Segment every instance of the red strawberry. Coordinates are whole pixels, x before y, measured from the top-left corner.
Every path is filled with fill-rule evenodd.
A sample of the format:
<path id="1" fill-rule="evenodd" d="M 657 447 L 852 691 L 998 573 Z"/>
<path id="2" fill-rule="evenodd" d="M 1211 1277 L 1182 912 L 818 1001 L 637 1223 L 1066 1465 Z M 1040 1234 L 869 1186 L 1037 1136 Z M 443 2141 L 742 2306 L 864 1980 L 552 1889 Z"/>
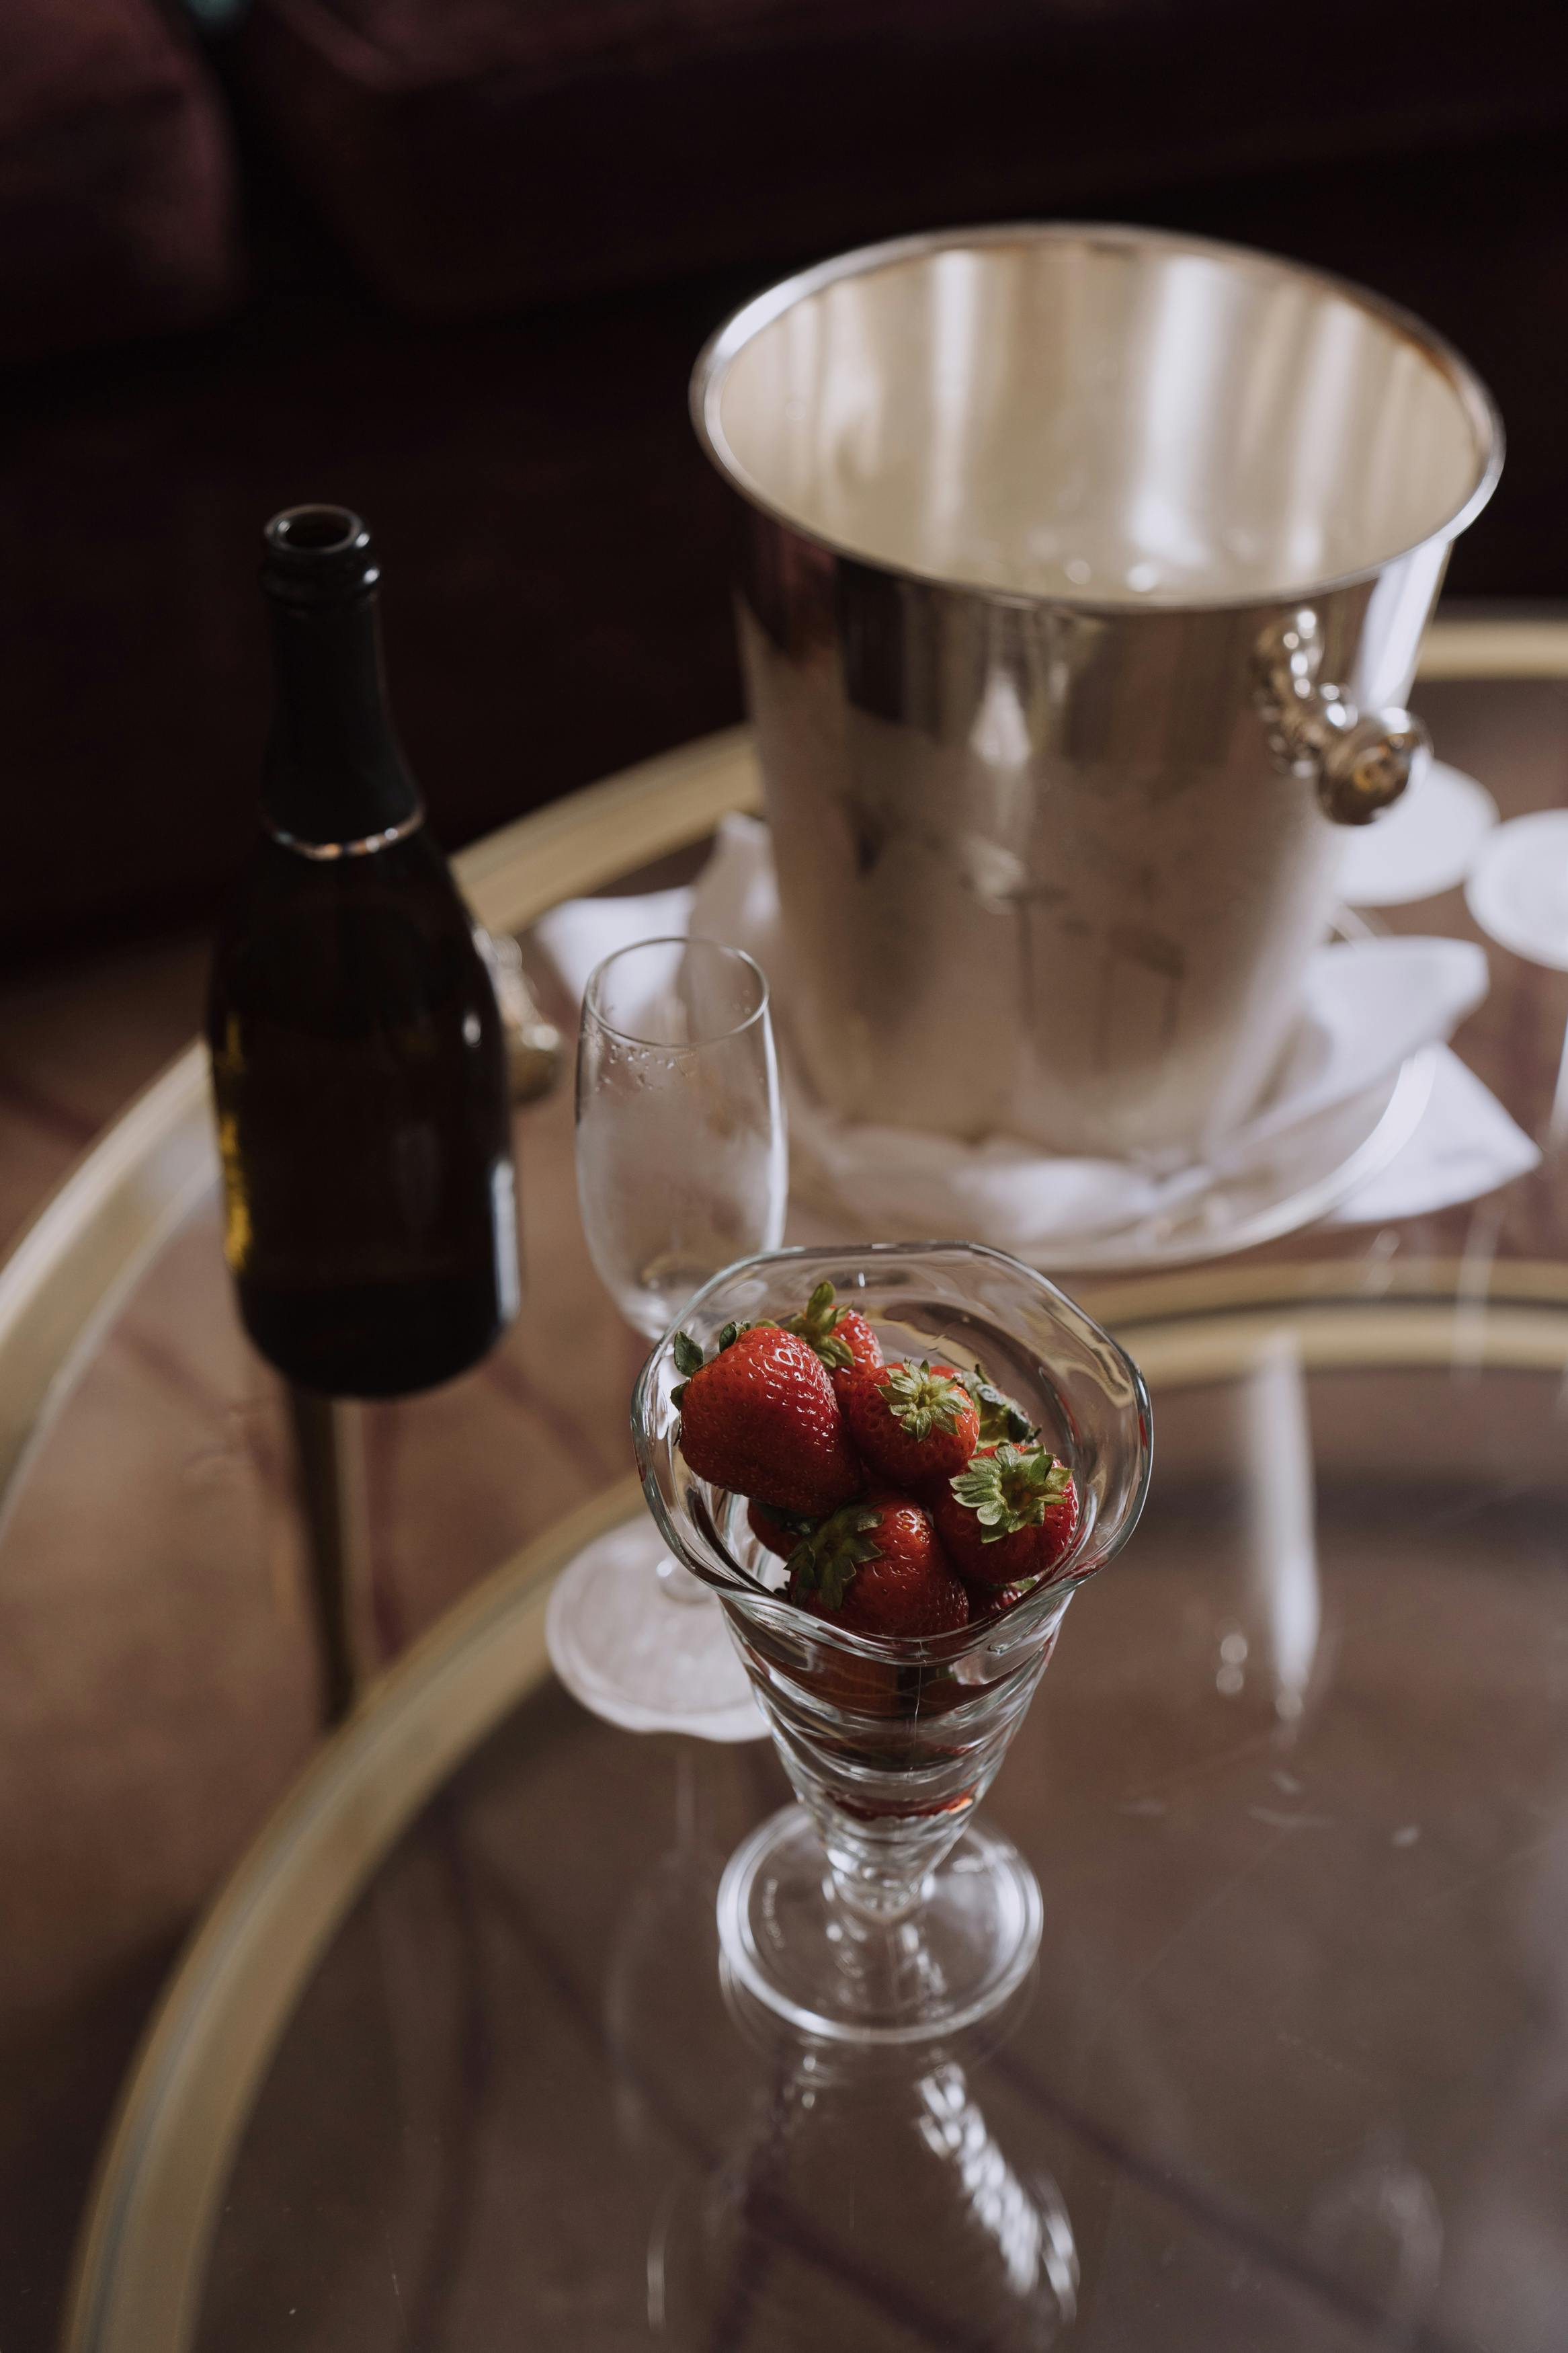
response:
<path id="1" fill-rule="evenodd" d="M 1048 1572 L 1054 1569 L 1069 1551 L 1078 1533 L 1079 1518 L 1079 1503 L 1077 1491 L 1069 1477 L 1064 1493 L 1047 1506 L 1040 1533 L 1040 1559 L 1042 1568 Z"/>
<path id="2" fill-rule="evenodd" d="M 875 1372 L 884 1362 L 881 1347 L 871 1324 L 856 1309 L 836 1305 L 834 1285 L 826 1281 L 816 1286 L 804 1310 L 786 1322 L 785 1328 L 805 1337 L 829 1370 L 836 1392 L 842 1398 L 844 1383 L 858 1371 Z"/>
<path id="3" fill-rule="evenodd" d="M 846 1380 L 839 1394 L 852 1437 L 868 1468 L 900 1489 L 935 1488 L 965 1468 L 978 1442 L 979 1410 L 952 1366 L 943 1364 L 897 1362 L 873 1373 L 858 1373 Z"/>
<path id="4" fill-rule="evenodd" d="M 971 1614 L 973 1622 L 986 1622 L 1000 1616 L 1036 1587 L 1039 1580 L 1033 1578 L 1002 1587 L 971 1586 Z"/>
<path id="5" fill-rule="evenodd" d="M 782 1559 L 789 1559 L 805 1537 L 813 1532 L 815 1522 L 802 1515 L 779 1512 L 752 1501 L 748 1506 L 747 1518 L 752 1534 L 772 1553 Z"/>
<path id="6" fill-rule="evenodd" d="M 677 1335 L 674 1355 L 685 1384 L 673 1394 L 682 1414 L 679 1445 L 689 1469 L 702 1479 L 778 1510 L 817 1520 L 856 1497 L 865 1484 L 827 1372 L 805 1341 L 770 1324 L 740 1329 L 729 1324 L 720 1335 L 719 1353 L 707 1363 L 687 1334 Z"/>
<path id="7" fill-rule="evenodd" d="M 1068 1470 L 1042 1447 L 1005 1445 L 979 1448 L 966 1471 L 951 1480 L 948 1492 L 933 1504 L 933 1517 L 942 1538 L 959 1574 L 986 1587 L 1005 1587 L 1044 1574 L 1066 1545 L 1056 1542 L 1063 1514 L 1069 1509 L 1076 1525 L 1076 1496 Z"/>
<path id="8" fill-rule="evenodd" d="M 971 1613 L 968 1597 L 945 1558 L 928 1514 L 915 1503 L 890 1497 L 855 1504 L 837 1513 L 798 1547 L 791 1561 L 789 1594 L 799 1607 L 858 1634 L 925 1638 L 965 1625 Z"/>

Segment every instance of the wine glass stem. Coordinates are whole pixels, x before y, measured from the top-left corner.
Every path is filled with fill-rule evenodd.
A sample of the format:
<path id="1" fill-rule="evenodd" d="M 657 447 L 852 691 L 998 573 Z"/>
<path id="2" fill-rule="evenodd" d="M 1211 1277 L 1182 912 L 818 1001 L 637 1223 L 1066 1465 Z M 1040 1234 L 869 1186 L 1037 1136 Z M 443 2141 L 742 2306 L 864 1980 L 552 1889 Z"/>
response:
<path id="1" fill-rule="evenodd" d="M 700 1605 L 717 1606 L 710 1589 L 670 1555 L 667 1554 L 657 1564 L 659 1594 L 666 1600 L 686 1607 Z M 662 1334 L 664 1326 L 661 1310 L 650 1326 L 634 1321 L 634 1326 L 645 1339 L 656 1344 Z"/>
<path id="2" fill-rule="evenodd" d="M 713 1598 L 702 1582 L 668 1554 L 656 1565 L 661 1597 L 681 1606 L 711 1603 Z"/>

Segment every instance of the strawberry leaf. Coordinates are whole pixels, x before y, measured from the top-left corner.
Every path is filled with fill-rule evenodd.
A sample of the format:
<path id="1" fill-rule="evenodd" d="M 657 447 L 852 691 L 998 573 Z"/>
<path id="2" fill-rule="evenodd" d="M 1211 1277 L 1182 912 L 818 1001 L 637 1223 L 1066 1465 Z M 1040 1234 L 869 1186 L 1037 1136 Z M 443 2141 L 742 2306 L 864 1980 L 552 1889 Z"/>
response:
<path id="1" fill-rule="evenodd" d="M 686 1332 L 679 1332 L 675 1336 L 672 1352 L 676 1368 L 684 1378 L 689 1378 L 702 1367 L 705 1358 L 701 1348 Z"/>
<path id="2" fill-rule="evenodd" d="M 837 1331 L 837 1326 L 849 1310 L 836 1306 L 834 1284 L 826 1280 L 816 1286 L 804 1309 L 788 1320 L 784 1328 L 804 1338 L 829 1369 L 848 1369 L 855 1361 L 852 1350 Z"/>
<path id="3" fill-rule="evenodd" d="M 753 1321 L 742 1322 L 732 1320 L 724 1324 L 718 1335 L 717 1354 L 722 1354 L 733 1345 L 738 1339 L 755 1330 L 775 1329 L 780 1328 L 771 1318 L 760 1318 Z"/>
<path id="4" fill-rule="evenodd" d="M 970 1400 L 961 1381 L 951 1375 L 935 1373 L 927 1360 L 917 1366 L 907 1361 L 894 1365 L 880 1386 L 890 1412 L 906 1433 L 917 1440 L 926 1438 L 935 1427 L 954 1434 Z"/>
<path id="5" fill-rule="evenodd" d="M 787 1567 L 791 1582 L 799 1588 L 818 1593 L 828 1609 L 839 1609 L 858 1568 L 881 1556 L 875 1536 L 881 1516 L 878 1506 L 860 1504 L 843 1507 L 804 1539 L 790 1556 Z"/>
<path id="6" fill-rule="evenodd" d="M 976 1455 L 967 1469 L 949 1481 L 951 1490 L 958 1503 L 973 1511 L 981 1526 L 983 1543 L 996 1542 L 1022 1529 L 1042 1525 L 1047 1506 L 1061 1501 L 1071 1486 L 1068 1470 L 1042 1447 L 1023 1449 L 1005 1443 L 992 1455 Z"/>

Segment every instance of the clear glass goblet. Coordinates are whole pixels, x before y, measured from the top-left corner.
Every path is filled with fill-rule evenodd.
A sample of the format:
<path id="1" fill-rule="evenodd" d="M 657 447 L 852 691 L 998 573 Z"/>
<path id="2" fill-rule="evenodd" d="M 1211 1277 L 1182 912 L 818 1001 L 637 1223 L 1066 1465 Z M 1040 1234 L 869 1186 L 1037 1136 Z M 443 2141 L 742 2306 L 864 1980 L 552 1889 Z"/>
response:
<path id="1" fill-rule="evenodd" d="M 576 1161 L 581 1213 L 593 1266 L 629 1323 L 653 1341 L 699 1287 L 734 1260 L 779 1242 L 787 1202 L 787 1149 L 765 976 L 749 955 L 701 938 L 639 942 L 607 957 L 590 976 L 582 1010 L 576 1081 Z M 546 1627 L 552 1659 L 563 1683 L 595 1713 L 630 1730 L 677 1730 L 719 1740 L 760 1737 L 764 1728 L 723 1618 L 705 1588 L 675 1561 L 645 1521 L 600 1539 L 568 1567 L 552 1594 Z"/>
<path id="2" fill-rule="evenodd" d="M 973 1819 L 1047 1663 L 1071 1595 L 1125 1544 L 1142 1506 L 1151 1463 L 1151 1409 L 1138 1369 L 1109 1335 L 1046 1278 L 1001 1251 L 955 1241 L 780 1251 L 727 1269 L 686 1307 L 679 1327 L 709 1351 L 726 1323 L 788 1318 L 824 1279 L 874 1323 L 885 1354 L 978 1365 L 1042 1427 L 1044 1441 L 1072 1471 L 1081 1510 L 1075 1541 L 1050 1577 L 986 1619 L 933 1639 L 859 1636 L 797 1609 L 784 1593 L 784 1568 L 749 1532 L 745 1503 L 693 1476 L 679 1451 L 673 1329 L 645 1365 L 633 1398 L 633 1428 L 646 1493 L 665 1542 L 722 1603 L 798 1803 L 764 1822 L 730 1860 L 720 1894 L 719 1924 L 723 1957 L 742 1986 L 800 2031 L 855 2042 L 906 2042 L 953 2031 L 994 2010 L 1023 1979 L 1038 1945 L 1044 1909 L 1034 1872 L 1009 1841 Z"/>

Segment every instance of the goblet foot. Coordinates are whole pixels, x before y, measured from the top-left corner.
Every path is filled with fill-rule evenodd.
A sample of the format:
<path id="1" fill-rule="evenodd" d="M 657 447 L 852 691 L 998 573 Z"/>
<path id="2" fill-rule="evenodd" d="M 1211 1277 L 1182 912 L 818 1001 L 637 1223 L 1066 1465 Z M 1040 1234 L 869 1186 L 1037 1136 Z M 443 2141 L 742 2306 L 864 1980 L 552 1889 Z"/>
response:
<path id="1" fill-rule="evenodd" d="M 987 2016 L 1016 1989 L 1035 1959 L 1042 1932 L 1043 1901 L 1034 1872 L 1009 1841 L 973 1821 L 923 1882 L 920 1902 L 898 1918 L 876 1918 L 850 1904 L 837 1883 L 806 1809 L 793 1805 L 769 1819 L 735 1851 L 720 1886 L 718 1918 L 721 1951 L 736 1978 L 752 1996 L 799 2031 L 840 2042 L 907 2045 L 950 2034 Z"/>
<path id="2" fill-rule="evenodd" d="M 678 1569 L 681 1588 L 668 1592 L 658 1571 L 669 1556 L 651 1523 L 641 1518 L 626 1524 L 584 1547 L 562 1574 L 550 1598 L 545 1634 L 552 1665 L 563 1685 L 590 1711 L 622 1728 L 638 1732 L 674 1731 L 723 1742 L 760 1738 L 767 1731 L 721 1609 L 701 1584 Z M 694 1590 L 696 1599 L 683 1599 L 683 1588 Z"/>

